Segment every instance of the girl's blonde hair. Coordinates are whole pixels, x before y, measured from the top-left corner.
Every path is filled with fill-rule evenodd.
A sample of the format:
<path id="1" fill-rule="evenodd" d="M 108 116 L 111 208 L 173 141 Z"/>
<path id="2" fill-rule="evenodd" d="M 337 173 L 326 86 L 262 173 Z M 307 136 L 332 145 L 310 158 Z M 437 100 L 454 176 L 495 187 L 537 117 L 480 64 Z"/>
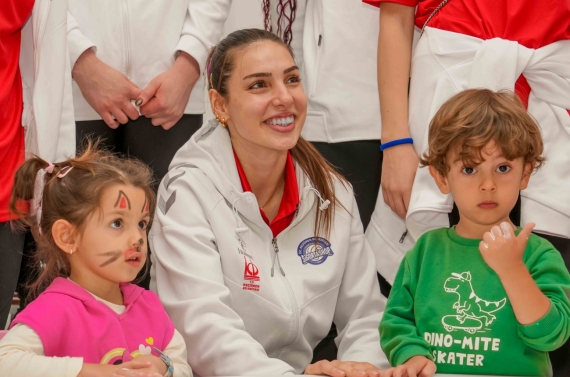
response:
<path id="1" fill-rule="evenodd" d="M 16 173 L 9 209 L 19 218 L 19 223 L 25 227 L 30 227 L 37 243 L 37 250 L 34 254 L 34 270 L 35 280 L 30 286 L 28 300 L 35 298 L 57 277 L 68 277 L 70 273 L 70 265 L 65 253 L 54 242 L 51 230 L 54 223 L 61 218 L 75 226 L 81 232 L 89 215 L 94 211 L 99 209 L 102 196 L 106 189 L 117 184 L 129 185 L 143 190 L 147 198 L 152 218 L 155 200 L 155 192 L 151 189 L 152 174 L 149 168 L 141 162 L 130 159 L 122 159 L 107 151 L 98 148 L 98 142 L 88 141 L 86 147 L 77 157 L 55 163 L 51 173 L 46 172 L 44 176 L 44 188 L 41 197 L 41 209 L 40 216 L 33 216 L 26 203 L 33 199 L 36 176 L 40 170 L 48 168 L 50 164 L 37 156 L 27 159 Z"/>

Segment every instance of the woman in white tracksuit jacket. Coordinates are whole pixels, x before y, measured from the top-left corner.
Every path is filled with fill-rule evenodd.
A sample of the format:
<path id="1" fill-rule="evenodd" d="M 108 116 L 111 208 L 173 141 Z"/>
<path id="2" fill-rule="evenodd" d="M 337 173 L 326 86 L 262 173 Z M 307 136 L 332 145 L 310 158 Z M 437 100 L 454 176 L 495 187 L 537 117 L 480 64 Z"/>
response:
<path id="1" fill-rule="evenodd" d="M 252 29 L 232 33 L 213 50 L 208 72 L 212 108 L 219 120 L 206 123 L 177 153 L 158 190 L 158 207 L 150 238 L 155 257 L 157 291 L 170 316 L 186 340 L 189 364 L 198 375 L 271 375 L 311 373 L 336 376 L 355 376 L 359 369 L 373 376 L 388 365 L 379 345 L 378 325 L 385 302 L 379 292 L 374 257 L 366 242 L 352 189 L 322 159 L 309 143 L 299 137 L 306 116 L 307 102 L 290 49 L 271 33 Z M 272 223 L 288 183 L 296 181 L 299 202 L 288 226 L 277 234 Z M 327 335 L 333 320 L 338 328 L 338 359 L 346 362 L 320 362 L 309 366 L 314 346 Z M 286 162 L 291 154 L 295 173 L 287 176 Z M 243 179 L 251 183 L 252 192 L 243 192 Z M 327 216 L 330 220 L 330 231 L 326 232 Z M 315 234 L 316 223 L 324 226 Z M 268 176 L 266 183 L 259 178 Z"/>

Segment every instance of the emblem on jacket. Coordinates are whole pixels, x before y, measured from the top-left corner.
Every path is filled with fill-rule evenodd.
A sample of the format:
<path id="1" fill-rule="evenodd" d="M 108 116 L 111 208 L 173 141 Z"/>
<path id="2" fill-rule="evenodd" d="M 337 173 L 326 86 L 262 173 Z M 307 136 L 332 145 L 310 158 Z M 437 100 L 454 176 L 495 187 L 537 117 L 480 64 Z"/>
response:
<path id="1" fill-rule="evenodd" d="M 478 331 L 485 331 L 488 329 L 482 329 L 483 326 L 488 326 L 497 318 L 493 313 L 503 308 L 506 302 L 506 298 L 496 301 L 488 301 L 481 298 L 474 292 L 471 282 L 471 276 L 470 272 L 463 272 L 462 274 L 454 273 L 445 281 L 444 286 L 445 291 L 449 293 L 454 293 L 458 295 L 458 299 L 453 305 L 457 315 L 447 315 L 442 318 L 442 323 L 445 329 L 449 332 L 456 330 L 462 330 L 468 333 L 472 334 Z"/>
<path id="2" fill-rule="evenodd" d="M 258 284 L 254 284 L 260 280 L 259 274 L 259 270 L 255 264 L 250 260 L 248 260 L 244 255 L 244 279 L 246 281 L 243 285 L 242 289 L 245 290 L 255 291 L 259 291 L 260 287 Z"/>
<path id="3" fill-rule="evenodd" d="M 315 265 L 318 265 L 324 263 L 328 257 L 334 255 L 333 251 L 332 251 L 330 242 L 324 238 L 320 237 L 311 237 L 302 241 L 298 246 L 297 253 L 301 260 L 304 265 L 308 263 Z"/>

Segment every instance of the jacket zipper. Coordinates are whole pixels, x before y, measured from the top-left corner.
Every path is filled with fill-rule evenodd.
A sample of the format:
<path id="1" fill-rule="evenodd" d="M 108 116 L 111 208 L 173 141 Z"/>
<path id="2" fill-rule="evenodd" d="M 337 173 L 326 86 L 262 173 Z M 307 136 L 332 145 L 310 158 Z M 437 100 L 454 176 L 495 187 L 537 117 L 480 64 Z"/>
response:
<path id="1" fill-rule="evenodd" d="M 287 347 L 294 343 L 298 335 L 299 329 L 299 311 L 294 294 L 293 290 L 280 265 L 278 266 L 281 270 L 285 287 L 289 296 L 292 311 L 293 311 L 294 322 L 293 331 L 289 342 L 281 348 L 280 352 L 286 347 Z M 278 255 L 279 250 L 277 242 L 277 238 L 273 238 L 272 241 L 274 252 Z"/>
<path id="2" fill-rule="evenodd" d="M 131 80 L 131 69 L 130 48 L 131 50 L 130 41 L 130 35 L 129 31 L 130 29 L 128 13 L 128 0 L 123 0 L 123 17 L 124 35 L 125 41 L 124 39 L 125 57 L 125 76 Z"/>

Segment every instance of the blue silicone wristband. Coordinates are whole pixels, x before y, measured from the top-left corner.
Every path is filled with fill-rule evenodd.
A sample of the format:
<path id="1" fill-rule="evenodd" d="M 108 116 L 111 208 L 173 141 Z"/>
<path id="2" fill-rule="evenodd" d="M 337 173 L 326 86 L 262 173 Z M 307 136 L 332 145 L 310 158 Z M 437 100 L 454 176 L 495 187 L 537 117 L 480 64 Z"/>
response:
<path id="1" fill-rule="evenodd" d="M 411 138 L 401 138 L 403 139 L 398 139 L 387 142 L 380 145 L 380 150 L 383 151 L 388 148 L 399 145 L 406 144 L 413 144 L 413 139 Z"/>

